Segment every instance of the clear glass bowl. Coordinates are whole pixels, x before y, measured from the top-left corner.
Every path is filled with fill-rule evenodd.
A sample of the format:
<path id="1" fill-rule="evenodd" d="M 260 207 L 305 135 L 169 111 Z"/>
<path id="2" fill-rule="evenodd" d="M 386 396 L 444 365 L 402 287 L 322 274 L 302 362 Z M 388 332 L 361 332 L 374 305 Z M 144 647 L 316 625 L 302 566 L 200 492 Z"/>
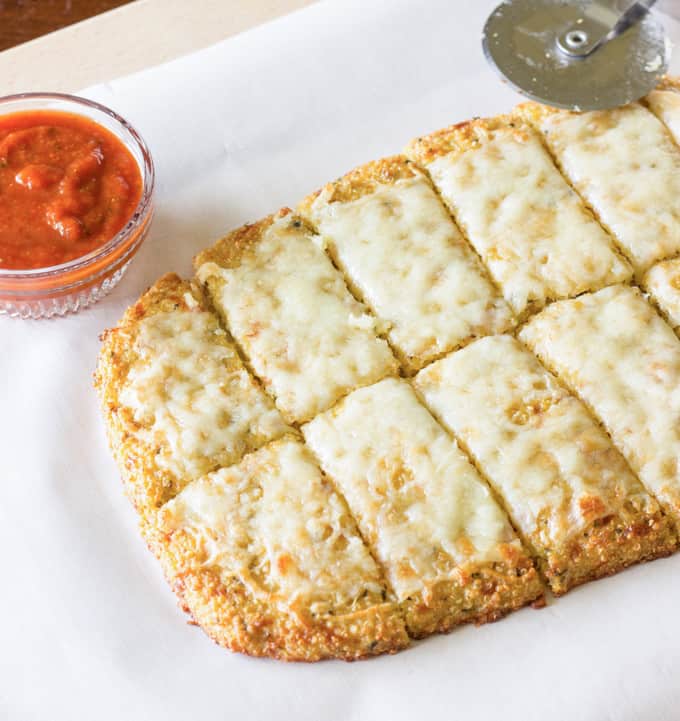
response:
<path id="1" fill-rule="evenodd" d="M 0 268 L 0 313 L 23 318 L 46 318 L 75 312 L 92 304 L 107 294 L 119 281 L 147 235 L 153 214 L 154 166 L 148 147 L 136 130 L 121 117 L 107 107 L 86 99 L 59 93 L 28 93 L 0 97 L 0 115 L 22 111 L 39 110 L 63 111 L 84 116 L 103 126 L 115 135 L 126 147 L 138 164 L 143 180 L 142 196 L 133 214 L 125 226 L 112 238 L 102 246 L 81 257 L 59 265 L 29 270 L 11 270 Z"/>

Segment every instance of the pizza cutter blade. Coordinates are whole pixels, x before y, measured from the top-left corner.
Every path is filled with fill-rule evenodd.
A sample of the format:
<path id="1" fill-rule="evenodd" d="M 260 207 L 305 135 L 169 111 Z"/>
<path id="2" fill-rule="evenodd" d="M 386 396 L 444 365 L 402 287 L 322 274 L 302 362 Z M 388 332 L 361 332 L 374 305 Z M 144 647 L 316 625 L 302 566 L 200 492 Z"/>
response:
<path id="1" fill-rule="evenodd" d="M 667 69 L 670 53 L 670 46 L 662 26 L 649 12 L 655 0 L 505 0 L 489 17 L 484 28 L 482 42 L 486 57 L 506 81 L 518 91 L 532 99 L 552 106 L 577 110 L 591 110 L 615 107 L 639 99 L 653 88 Z"/>

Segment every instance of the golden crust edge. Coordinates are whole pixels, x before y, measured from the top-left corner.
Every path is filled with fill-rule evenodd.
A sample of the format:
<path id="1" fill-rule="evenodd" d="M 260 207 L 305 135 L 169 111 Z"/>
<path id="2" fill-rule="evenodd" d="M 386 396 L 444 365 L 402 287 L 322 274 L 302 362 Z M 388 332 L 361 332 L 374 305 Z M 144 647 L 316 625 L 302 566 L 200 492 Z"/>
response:
<path id="1" fill-rule="evenodd" d="M 533 561 L 522 545 L 518 544 L 504 544 L 504 555 L 506 560 L 492 563 L 471 563 L 455 567 L 452 579 L 444 579 L 428 583 L 422 591 L 401 602 L 409 635 L 416 640 L 437 633 L 447 633 L 461 625 L 472 623 L 479 625 L 497 620 L 520 608 L 532 604 L 537 607 L 544 605 L 545 588 Z"/>
<path id="2" fill-rule="evenodd" d="M 216 569 L 182 569 L 172 551 L 165 534 L 149 523 L 145 534 L 150 547 L 161 563 L 166 579 L 178 598 L 180 607 L 219 645 L 248 655 L 290 661 L 316 661 L 333 658 L 348 661 L 397 652 L 408 646 L 411 639 L 421 639 L 437 633 L 448 633 L 462 625 L 472 623 L 478 625 L 498 620 L 528 604 L 540 609 L 545 603 L 543 583 L 530 557 L 522 552 L 518 554 L 519 562 L 472 565 L 456 569 L 456 579 L 429 583 L 423 592 L 401 602 L 384 601 L 353 612 L 317 620 L 299 618 L 293 613 L 284 613 L 252 597 L 238 579 L 222 580 Z"/>
<path id="3" fill-rule="evenodd" d="M 150 510 L 157 507 L 178 493 L 185 484 L 171 474 L 160 470 L 153 461 L 153 450 L 142 443 L 130 433 L 128 425 L 121 417 L 119 411 L 119 397 L 132 361 L 131 356 L 139 322 L 145 318 L 164 311 L 178 308 L 189 309 L 185 295 L 189 292 L 200 308 L 207 310 L 204 297 L 198 288 L 190 282 L 182 279 L 175 273 L 167 273 L 144 292 L 137 301 L 127 308 L 119 323 L 115 327 L 105 330 L 101 337 L 102 342 L 94 375 L 94 385 L 98 395 L 108 442 L 121 474 L 125 492 L 140 516 L 145 517 Z"/>
<path id="4" fill-rule="evenodd" d="M 564 543 L 561 547 L 533 554 L 538 560 L 539 567 L 553 593 L 559 596 L 580 585 L 618 573 L 635 564 L 671 555 L 679 547 L 674 520 L 664 514 L 656 500 L 643 491 L 643 495 L 646 500 L 646 508 L 629 507 L 593 521 L 578 534 Z M 538 546 L 528 538 L 530 545 Z"/>
<path id="5" fill-rule="evenodd" d="M 138 426 L 127 409 L 121 409 L 119 397 L 134 359 L 133 349 L 139 322 L 158 313 L 176 310 L 209 312 L 218 323 L 218 316 L 197 283 L 180 278 L 177 274 L 170 273 L 163 276 L 142 294 L 138 300 L 127 309 L 118 324 L 101 335 L 102 343 L 94 376 L 94 384 L 98 394 L 108 442 L 119 469 L 126 494 L 139 514 L 144 517 L 151 511 L 158 508 L 175 496 L 194 479 L 177 475 L 155 464 L 155 450 L 136 436 L 134 432 Z M 233 351 L 232 359 L 225 359 L 225 371 L 248 372 L 238 355 L 232 340 L 225 334 L 223 344 Z M 244 455 L 276 438 L 248 437 L 243 449 Z M 240 458 L 235 458 L 225 464 L 237 463 Z M 285 432 L 293 435 L 294 429 L 290 428 Z M 193 302 L 187 300 L 187 294 L 193 298 Z M 214 465 L 224 465 L 223 459 Z M 256 382 L 249 373 L 252 384 Z M 266 395 L 260 387 L 261 394 Z"/>
<path id="6" fill-rule="evenodd" d="M 324 204 L 351 202 L 374 192 L 384 185 L 393 185 L 400 180 L 423 176 L 422 171 L 403 155 L 397 154 L 369 162 L 352 169 L 337 179 L 324 184 L 321 188 L 306 196 L 297 206 L 298 212 L 313 223 L 313 207 L 319 196 L 324 195 Z"/>
<path id="7" fill-rule="evenodd" d="M 406 157 L 418 164 L 426 166 L 438 158 L 452 153 L 459 155 L 480 146 L 484 142 L 492 139 L 500 132 L 511 132 L 521 139 L 525 139 L 534 135 L 535 131 L 523 118 L 511 112 L 487 118 L 476 118 L 464 121 L 436 130 L 429 134 L 412 139 L 403 151 Z"/>
<path id="8" fill-rule="evenodd" d="M 519 104 L 506 113 L 486 118 L 473 118 L 456 123 L 411 140 L 403 152 L 406 157 L 420 165 L 426 165 L 437 158 L 453 152 L 461 153 L 477 146 L 481 138 L 493 136 L 496 131 L 516 127 L 518 132 L 529 132 L 545 118 L 556 115 L 580 114 L 576 111 L 556 108 L 533 101 L 526 101 Z M 663 76 L 654 90 L 680 91 L 680 77 Z"/>
<path id="9" fill-rule="evenodd" d="M 307 221 L 286 206 L 276 212 L 266 216 L 254 222 L 245 224 L 234 229 L 218 240 L 211 246 L 199 252 L 193 259 L 193 267 L 201 282 L 205 283 L 206 277 L 210 277 L 208 272 L 203 278 L 201 271 L 202 266 L 212 263 L 222 268 L 231 269 L 238 267 L 242 260 L 251 252 L 273 224 L 288 218 L 290 232 L 304 232 L 314 235 L 314 231 Z"/>
<path id="10" fill-rule="evenodd" d="M 191 562 L 196 558 L 191 549 L 192 539 L 181 531 L 169 534 L 161 529 L 157 516 L 142 529 L 151 550 L 160 562 L 166 579 L 178 598 L 179 605 L 206 634 L 218 644 L 231 650 L 253 656 L 283 660 L 312 662 L 327 659 L 357 660 L 377 655 L 394 653 L 410 644 L 399 605 L 387 600 L 371 604 L 352 612 L 315 618 L 293 610 L 281 611 L 274 605 L 253 597 L 238 577 L 224 579 L 219 570 L 213 567 L 194 567 Z"/>

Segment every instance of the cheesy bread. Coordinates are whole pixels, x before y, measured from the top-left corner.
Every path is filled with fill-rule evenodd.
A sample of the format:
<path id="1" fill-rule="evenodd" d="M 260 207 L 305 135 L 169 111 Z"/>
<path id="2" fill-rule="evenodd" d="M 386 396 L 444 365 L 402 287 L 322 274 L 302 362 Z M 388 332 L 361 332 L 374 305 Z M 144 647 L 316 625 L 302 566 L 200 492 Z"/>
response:
<path id="1" fill-rule="evenodd" d="M 219 644 L 244 653 L 287 660 L 354 659 L 398 651 L 416 639 L 466 623 L 489 622 L 530 603 L 540 607 L 547 589 L 557 596 L 580 584 L 677 550 L 680 531 L 680 248 L 680 81 L 668 78 L 640 102 L 608 111 L 573 113 L 525 103 L 508 115 L 460 123 L 412 141 L 405 152 L 358 167 L 303 199 L 296 212 L 285 209 L 235 230 L 196 256 L 193 281 L 166 274 L 126 311 L 118 325 L 104 334 L 95 377 L 109 440 L 148 546 L 157 556 L 181 607 Z"/>
<path id="2" fill-rule="evenodd" d="M 483 338 L 429 366 L 415 377 L 415 387 L 438 418 L 460 440 L 499 495 L 514 524 L 536 556 L 553 592 L 559 595 L 580 584 L 618 571 L 632 563 L 669 554 L 677 544 L 672 522 L 664 516 L 657 501 L 649 496 L 604 432 L 581 403 L 538 363 L 535 357 L 510 335 Z"/>
<path id="3" fill-rule="evenodd" d="M 518 315 L 525 316 L 551 300 L 569 297 L 613 283 L 627 281 L 631 276 L 631 267 L 617 252 L 611 239 L 564 180 L 534 130 L 519 118 L 501 116 L 493 119 L 480 119 L 443 129 L 413 141 L 405 152 L 409 157 L 424 165 L 445 202 L 503 292 L 505 298 Z"/>
<path id="4" fill-rule="evenodd" d="M 680 340 L 635 287 L 615 286 L 577 299 L 555 303 L 530 320 L 518 336 L 561 378 L 581 397 L 604 426 L 634 471 L 680 526 L 680 427 L 677 420 L 680 415 Z"/>
<path id="5" fill-rule="evenodd" d="M 127 493 L 140 513 L 144 515 L 171 499 L 189 482 L 213 470 L 239 461 L 244 454 L 292 430 L 287 426 L 269 398 L 246 370 L 229 338 L 208 306 L 198 286 L 170 273 L 161 279 L 127 310 L 119 325 L 104 334 L 95 383 L 100 395 L 111 447 L 121 469 Z"/>
<path id="6" fill-rule="evenodd" d="M 158 512 L 152 544 L 170 582 L 180 594 L 185 608 L 216 642 L 233 649 L 254 655 L 296 660 L 316 660 L 328 657 L 352 659 L 398 650 L 408 643 L 403 620 L 390 597 L 380 571 L 361 538 L 342 498 L 334 491 L 300 440 L 284 437 L 245 457 L 239 464 L 212 473 L 189 485 Z"/>
<path id="7" fill-rule="evenodd" d="M 579 113 L 558 110 L 532 103 L 520 106 L 520 113 L 536 125 L 566 176 L 612 234 L 640 277 L 652 264 L 680 252 L 680 150 L 676 147 L 663 124 L 648 110 L 638 103 L 610 110 Z"/>
<path id="8" fill-rule="evenodd" d="M 377 319 L 360 303 L 353 298 L 340 275 L 319 245 L 320 239 L 301 218 L 286 210 L 235 231 L 195 258 L 197 278 L 203 283 L 233 336 L 249 360 L 251 367 L 271 394 L 287 421 L 303 422 L 323 411 L 356 387 L 369 384 L 397 371 L 397 363 L 386 341 L 380 337 Z"/>
<path id="9" fill-rule="evenodd" d="M 322 234 L 325 246 L 355 292 L 387 326 L 387 336 L 407 373 L 412 373 L 434 359 L 478 336 L 507 330 L 513 323 L 511 312 L 487 276 L 479 261 L 462 237 L 425 174 L 403 157 L 396 156 L 376 161 L 356 169 L 304 200 L 299 209 Z"/>
<path id="10" fill-rule="evenodd" d="M 346 500 L 361 532 L 384 570 L 396 597 L 403 607 L 409 633 L 416 637 L 450 629 L 463 622 L 492 620 L 541 596 L 543 590 L 535 570 L 505 516 L 472 465 L 449 436 L 419 402 L 412 388 L 402 379 L 388 379 L 355 392 L 302 428 L 305 439 Z"/>

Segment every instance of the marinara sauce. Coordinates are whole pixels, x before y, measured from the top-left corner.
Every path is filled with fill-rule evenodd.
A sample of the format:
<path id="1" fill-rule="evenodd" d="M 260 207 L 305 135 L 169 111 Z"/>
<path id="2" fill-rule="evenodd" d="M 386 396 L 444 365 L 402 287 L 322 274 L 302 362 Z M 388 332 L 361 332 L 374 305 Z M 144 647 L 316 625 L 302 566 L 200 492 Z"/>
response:
<path id="1" fill-rule="evenodd" d="M 0 269 L 29 270 L 61 264 L 83 256 L 103 245 L 117 234 L 132 216 L 142 196 L 143 181 L 138 164 L 123 143 L 104 127 L 86 117 L 66 112 L 41 110 L 12 113 L 0 117 Z"/>

